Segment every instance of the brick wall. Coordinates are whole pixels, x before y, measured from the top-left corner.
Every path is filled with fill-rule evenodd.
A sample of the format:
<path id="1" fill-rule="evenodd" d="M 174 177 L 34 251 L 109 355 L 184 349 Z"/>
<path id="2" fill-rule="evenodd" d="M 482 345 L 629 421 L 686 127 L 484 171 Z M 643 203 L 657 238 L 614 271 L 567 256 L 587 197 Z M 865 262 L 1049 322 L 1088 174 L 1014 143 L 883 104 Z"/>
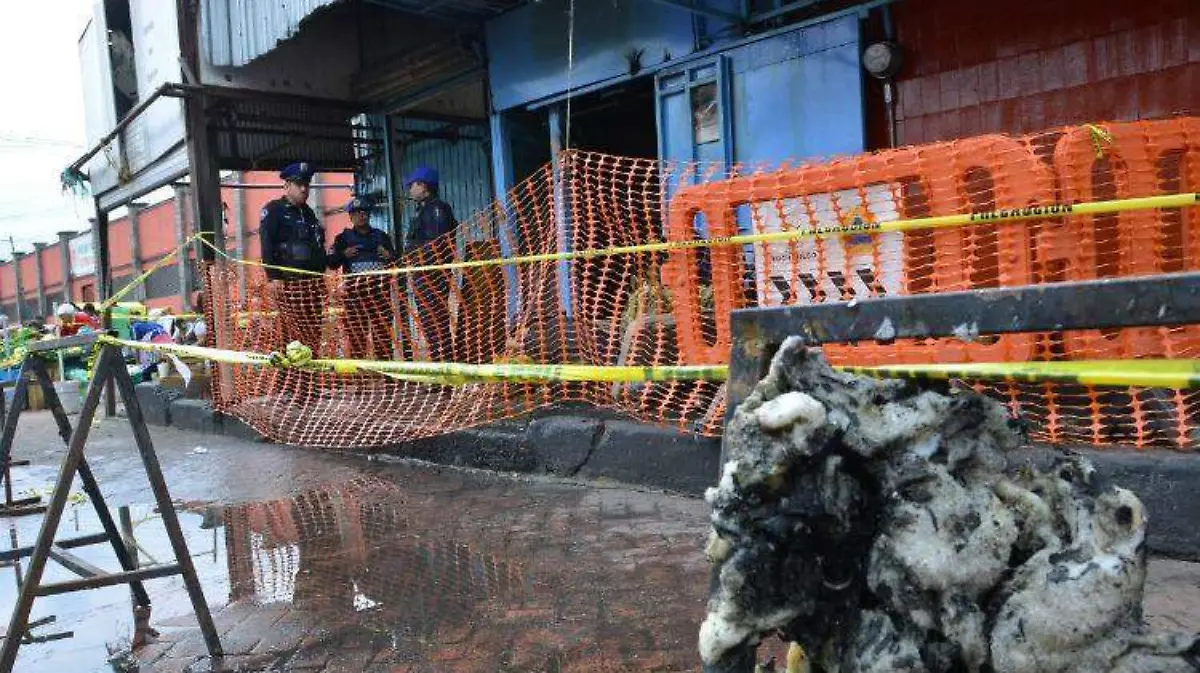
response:
<path id="1" fill-rule="evenodd" d="M 177 248 L 174 199 L 169 199 L 145 208 L 138 215 L 140 258 L 144 270 Z M 133 276 L 130 220 L 125 217 L 111 219 L 109 227 L 110 257 L 115 291 L 126 284 Z M 260 257 L 257 235 L 260 211 L 267 202 L 279 197 L 281 191 L 273 189 L 243 189 L 241 218 L 246 234 L 246 256 L 252 260 Z M 316 176 L 318 182 L 345 186 L 311 193 L 310 202 L 317 211 L 340 208 L 349 199 L 353 185 L 353 176 L 346 173 L 327 173 Z M 46 291 L 52 305 L 60 300 L 63 280 L 59 244 L 55 242 L 42 250 Z M 15 313 L 15 282 L 11 263 L 0 263 L 0 311 Z M 222 188 L 222 198 L 228 209 L 227 250 L 236 257 L 235 227 L 238 222 L 233 188 Z M 33 255 L 28 255 L 21 264 L 24 295 L 31 308 L 36 305 L 37 287 Z M 94 299 L 97 291 L 95 276 L 72 278 L 72 298 L 77 302 Z M 349 218 L 344 212 L 323 216 L 329 244 L 337 233 L 349 226 Z M 170 307 L 178 311 L 186 307 L 184 298 L 178 295 L 150 297 L 146 302 L 150 307 Z M 243 182 L 254 184 L 279 185 L 278 175 L 271 172 L 243 173 Z M 184 213 L 185 231 L 192 232 L 190 205 L 185 206 L 190 209 Z M 164 268 L 161 273 L 176 274 L 174 265 Z M 90 288 L 92 296 L 85 299 L 85 288 Z M 32 317 L 27 309 L 24 317 Z"/>
<path id="2" fill-rule="evenodd" d="M 911 0 L 894 4 L 896 38 L 906 51 L 906 64 L 898 80 L 898 144 L 913 144 L 995 132 L 1021 133 L 1088 121 L 1149 119 L 1200 111 L 1200 3 L 1193 0 L 1151 0 L 1140 2 L 1105 0 L 1040 0 L 1036 2 L 964 2 L 960 0 Z"/>

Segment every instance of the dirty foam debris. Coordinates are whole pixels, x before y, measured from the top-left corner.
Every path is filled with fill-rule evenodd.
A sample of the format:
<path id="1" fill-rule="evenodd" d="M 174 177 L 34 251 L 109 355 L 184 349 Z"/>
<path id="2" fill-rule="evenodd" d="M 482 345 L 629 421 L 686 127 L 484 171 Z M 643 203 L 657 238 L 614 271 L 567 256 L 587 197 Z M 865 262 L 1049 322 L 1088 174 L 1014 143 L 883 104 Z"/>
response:
<path id="1" fill-rule="evenodd" d="M 844 673 L 923 672 L 1183 673 L 1200 670 L 1200 643 L 1194 635 L 1151 634 L 1142 624 L 1146 518 L 1142 503 L 1130 492 L 1102 480 L 1085 460 L 1065 453 L 1051 471 L 1009 466 L 1009 452 L 1020 444 L 1019 430 L 1000 404 L 973 392 L 862 378 L 833 371 L 819 355 L 794 338 L 783 345 L 768 374 L 735 413 L 726 432 L 727 459 L 719 485 L 708 492 L 712 526 L 707 552 L 714 569 L 708 613 L 700 632 L 700 651 L 708 672 L 755 670 L 755 647 L 761 638 L 774 634 L 803 646 L 809 670 Z"/>

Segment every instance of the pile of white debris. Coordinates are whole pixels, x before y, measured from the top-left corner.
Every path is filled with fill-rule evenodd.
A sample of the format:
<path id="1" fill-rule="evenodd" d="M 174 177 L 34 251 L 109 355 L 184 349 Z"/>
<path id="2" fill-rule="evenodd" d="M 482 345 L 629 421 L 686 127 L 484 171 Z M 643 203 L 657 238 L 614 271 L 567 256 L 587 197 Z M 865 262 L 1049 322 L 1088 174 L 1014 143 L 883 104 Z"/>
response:
<path id="1" fill-rule="evenodd" d="M 803 647 L 808 670 L 843 673 L 926 672 L 1193 673 L 1200 669 L 1200 643 L 1194 635 L 1152 634 L 1144 627 L 1141 608 L 1146 567 L 1144 506 L 1134 494 L 1102 480 L 1084 459 L 1065 453 L 1050 472 L 1009 464 L 1022 439 L 1019 426 L 999 403 L 967 390 L 868 379 L 836 372 L 796 338 L 784 344 L 766 377 L 736 411 L 726 432 L 727 461 L 718 487 L 709 490 L 713 528 L 707 550 L 715 571 L 707 615 L 699 637 L 706 672 L 753 672 L 759 640 L 773 634 Z"/>

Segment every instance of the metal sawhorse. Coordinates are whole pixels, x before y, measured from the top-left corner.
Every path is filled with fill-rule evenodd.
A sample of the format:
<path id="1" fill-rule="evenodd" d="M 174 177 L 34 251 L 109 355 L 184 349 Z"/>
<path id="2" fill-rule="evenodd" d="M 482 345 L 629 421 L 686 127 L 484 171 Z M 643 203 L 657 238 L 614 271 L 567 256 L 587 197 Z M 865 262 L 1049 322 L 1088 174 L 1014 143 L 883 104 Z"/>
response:
<path id="1" fill-rule="evenodd" d="M 29 563 L 6 633 L 0 655 L 0 673 L 11 673 L 21 643 L 28 637 L 30 612 L 35 598 L 128 583 L 134 599 L 135 637 L 149 630 L 150 600 L 143 585 L 144 580 L 181 574 L 211 658 L 219 660 L 224 654 L 154 448 L 120 349 L 94 335 L 82 335 L 31 344 L 21 370 L 0 438 L 0 465 L 9 466 L 17 423 L 26 400 L 28 387 L 34 379 L 40 386 L 61 435 L 68 447 L 35 545 L 6 553 L 15 558 L 29 557 Z M 113 383 L 124 404 L 137 447 L 176 560 L 172 563 L 140 568 L 126 546 L 84 454 L 89 432 L 105 386 Z M 63 409 L 40 354 L 77 346 L 96 346 L 94 370 L 74 429 Z M 77 474 L 105 532 L 56 542 L 55 537 L 75 475 Z M 122 570 L 109 574 L 72 554 L 68 549 L 107 542 L 111 544 Z M 44 584 L 41 577 L 50 558 L 80 577 L 76 580 Z M 3 475 L 8 489 L 10 476 L 6 469 Z"/>

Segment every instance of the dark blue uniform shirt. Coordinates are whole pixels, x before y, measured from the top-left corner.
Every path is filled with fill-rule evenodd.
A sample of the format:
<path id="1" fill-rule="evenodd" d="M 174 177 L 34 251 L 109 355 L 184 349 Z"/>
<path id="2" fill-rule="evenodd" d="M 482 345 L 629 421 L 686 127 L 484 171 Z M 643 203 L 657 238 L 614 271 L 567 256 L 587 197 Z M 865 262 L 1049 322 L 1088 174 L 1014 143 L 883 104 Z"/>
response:
<path id="1" fill-rule="evenodd" d="M 409 236 L 408 246 L 405 246 L 406 251 L 414 250 L 445 234 L 454 230 L 457 224 L 451 208 L 447 203 L 435 197 L 431 197 L 419 204 L 416 215 L 412 221 Z"/>
<path id="2" fill-rule="evenodd" d="M 348 273 L 356 273 L 384 268 L 387 264 L 380 254 L 380 250 L 386 250 L 390 255 L 389 260 L 395 260 L 397 256 L 391 239 L 384 231 L 373 227 L 366 232 L 361 232 L 352 227 L 341 232 L 335 237 L 329 263 L 330 268 L 339 268 Z M 357 246 L 359 250 L 358 254 L 352 258 L 345 255 L 346 248 Z"/>
<path id="3" fill-rule="evenodd" d="M 306 204 L 297 206 L 282 197 L 268 203 L 262 210 L 259 232 L 263 263 L 324 273 L 327 268 L 325 248 L 325 234 L 313 210 Z M 297 274 L 267 268 L 267 277 L 276 280 L 292 280 L 313 278 L 307 274 Z"/>

